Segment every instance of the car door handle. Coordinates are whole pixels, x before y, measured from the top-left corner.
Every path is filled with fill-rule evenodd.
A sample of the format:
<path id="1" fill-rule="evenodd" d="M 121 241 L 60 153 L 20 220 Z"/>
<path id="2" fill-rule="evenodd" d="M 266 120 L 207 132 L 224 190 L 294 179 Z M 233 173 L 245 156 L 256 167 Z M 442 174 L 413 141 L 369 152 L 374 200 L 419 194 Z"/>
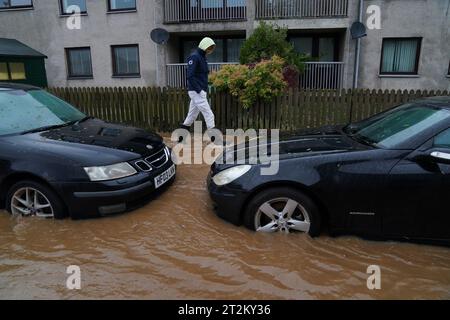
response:
<path id="1" fill-rule="evenodd" d="M 432 152 L 431 155 L 433 157 L 443 159 L 450 160 L 450 154 L 448 153 L 441 152 L 435 151 L 436 152 Z"/>
<path id="2" fill-rule="evenodd" d="M 436 151 L 430 154 L 432 158 L 439 162 L 450 163 L 450 154 L 442 152 Z"/>

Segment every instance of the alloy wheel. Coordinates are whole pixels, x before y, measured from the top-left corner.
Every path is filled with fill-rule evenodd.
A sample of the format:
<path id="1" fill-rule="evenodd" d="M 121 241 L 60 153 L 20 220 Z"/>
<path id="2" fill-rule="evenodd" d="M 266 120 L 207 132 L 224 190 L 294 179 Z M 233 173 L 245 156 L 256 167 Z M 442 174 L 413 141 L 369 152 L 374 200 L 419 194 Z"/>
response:
<path id="1" fill-rule="evenodd" d="M 11 211 L 13 215 L 31 216 L 35 216 L 43 218 L 54 218 L 54 211 L 52 206 L 50 202 L 46 196 L 35 188 L 25 187 L 17 190 L 14 194 L 11 200 Z"/>
<path id="2" fill-rule="evenodd" d="M 259 208 L 255 216 L 255 227 L 256 231 L 269 233 L 278 232 L 290 233 L 292 231 L 297 231 L 307 233 L 309 232 L 311 225 L 310 218 L 308 212 L 301 204 L 294 200 L 289 198 L 276 198 L 263 203 Z"/>

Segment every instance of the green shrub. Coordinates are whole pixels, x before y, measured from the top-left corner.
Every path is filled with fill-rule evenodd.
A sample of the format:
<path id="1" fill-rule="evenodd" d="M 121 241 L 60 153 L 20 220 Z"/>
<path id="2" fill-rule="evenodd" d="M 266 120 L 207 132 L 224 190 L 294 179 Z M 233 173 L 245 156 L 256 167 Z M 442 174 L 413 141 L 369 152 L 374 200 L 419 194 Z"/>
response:
<path id="1" fill-rule="evenodd" d="M 212 73 L 210 77 L 210 82 L 217 90 L 222 91 L 228 90 L 233 96 L 238 97 L 244 108 L 248 108 L 255 104 L 259 99 L 265 102 L 270 102 L 276 97 L 282 94 L 288 83 L 284 80 L 283 73 L 285 62 L 281 57 L 275 55 L 269 60 L 265 60 L 253 65 L 225 65 L 217 72 Z"/>
<path id="2" fill-rule="evenodd" d="M 297 53 L 292 44 L 287 41 L 287 28 L 281 28 L 275 25 L 262 21 L 252 34 L 244 43 L 241 49 L 240 56 L 240 64 L 247 64 L 255 63 L 272 58 L 275 54 L 276 55 L 284 59 L 286 65 L 296 66 L 299 72 L 304 71 L 304 62 L 308 60 L 308 57 Z"/>

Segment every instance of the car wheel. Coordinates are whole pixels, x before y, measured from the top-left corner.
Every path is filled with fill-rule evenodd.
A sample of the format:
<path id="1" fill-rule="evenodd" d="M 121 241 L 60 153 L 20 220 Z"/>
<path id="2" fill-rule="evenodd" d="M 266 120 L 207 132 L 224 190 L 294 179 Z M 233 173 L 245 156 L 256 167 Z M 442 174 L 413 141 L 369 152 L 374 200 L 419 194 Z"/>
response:
<path id="1" fill-rule="evenodd" d="M 301 192 L 290 188 L 273 188 L 264 191 L 258 194 L 250 201 L 244 214 L 244 223 L 247 228 L 260 232 L 282 232 L 286 233 L 295 232 L 302 232 L 307 233 L 312 237 L 320 235 L 321 222 L 320 215 L 317 207 L 312 200 Z"/>
<path id="2" fill-rule="evenodd" d="M 35 216 L 43 218 L 50 218 L 61 219 L 65 217 L 64 205 L 56 194 L 48 187 L 40 183 L 32 181 L 23 181 L 18 183 L 17 183 L 11 187 L 8 193 L 6 207 L 11 214 L 17 216 L 19 215 L 24 216 Z"/>

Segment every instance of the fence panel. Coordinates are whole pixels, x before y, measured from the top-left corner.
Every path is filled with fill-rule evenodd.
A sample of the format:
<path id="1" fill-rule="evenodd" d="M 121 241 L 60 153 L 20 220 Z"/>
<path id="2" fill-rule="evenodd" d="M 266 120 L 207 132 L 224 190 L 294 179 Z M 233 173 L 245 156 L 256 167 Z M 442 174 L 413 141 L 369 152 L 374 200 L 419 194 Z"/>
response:
<path id="1" fill-rule="evenodd" d="M 228 128 L 257 129 L 273 129 L 278 128 L 284 131 L 292 131 L 326 125 L 339 124 L 344 124 L 350 121 L 358 121 L 405 102 L 420 98 L 438 95 L 449 96 L 449 91 L 391 90 L 376 90 L 360 89 L 356 90 L 346 89 L 337 90 L 321 89 L 288 90 L 281 96 L 269 103 L 259 102 L 253 107 L 247 110 L 243 109 L 238 100 L 227 93 L 212 91 L 209 98 L 216 116 L 217 127 L 223 131 Z M 189 98 L 186 91 L 180 88 L 161 88 L 157 87 L 135 88 L 49 88 L 48 91 L 75 106 L 85 113 L 108 121 L 123 123 L 167 133 L 178 127 L 186 115 L 189 107 Z"/>

